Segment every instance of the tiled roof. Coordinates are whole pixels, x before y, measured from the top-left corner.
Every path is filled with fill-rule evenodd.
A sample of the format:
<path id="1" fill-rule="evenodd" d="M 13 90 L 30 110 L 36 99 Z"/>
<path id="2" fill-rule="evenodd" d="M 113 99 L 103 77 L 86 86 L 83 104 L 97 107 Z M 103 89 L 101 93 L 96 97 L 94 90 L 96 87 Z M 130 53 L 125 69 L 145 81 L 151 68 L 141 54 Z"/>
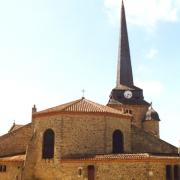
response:
<path id="1" fill-rule="evenodd" d="M 17 155 L 13 156 L 5 157 L 0 158 L 0 162 L 15 162 L 24 161 L 25 159 L 25 155 Z"/>
<path id="2" fill-rule="evenodd" d="M 176 156 L 161 155 L 153 155 L 146 153 L 143 153 L 139 154 L 117 154 L 99 155 L 89 156 L 85 157 L 73 158 L 69 158 L 63 159 L 63 162 L 69 162 L 89 161 L 126 161 L 130 162 L 137 161 L 141 161 L 151 160 L 155 161 L 166 160 L 175 160 L 179 162 L 180 162 L 180 157 Z"/>
<path id="3" fill-rule="evenodd" d="M 95 160 L 110 159 L 141 159 L 150 157 L 151 156 L 147 153 L 144 153 L 140 154 L 113 154 L 99 155 L 89 156 L 77 158 L 73 158 L 75 159 L 84 160 Z"/>
<path id="4" fill-rule="evenodd" d="M 41 111 L 34 113 L 35 115 L 40 114 L 56 112 L 75 112 L 92 113 L 107 113 L 119 115 L 124 115 L 122 111 L 111 108 L 107 106 L 101 105 L 97 103 L 91 101 L 84 98 L 83 98 L 64 104 L 51 108 Z"/>
<path id="5" fill-rule="evenodd" d="M 10 128 L 9 132 L 15 131 L 16 130 L 24 126 L 25 125 L 19 125 L 14 123 L 12 127 Z"/>

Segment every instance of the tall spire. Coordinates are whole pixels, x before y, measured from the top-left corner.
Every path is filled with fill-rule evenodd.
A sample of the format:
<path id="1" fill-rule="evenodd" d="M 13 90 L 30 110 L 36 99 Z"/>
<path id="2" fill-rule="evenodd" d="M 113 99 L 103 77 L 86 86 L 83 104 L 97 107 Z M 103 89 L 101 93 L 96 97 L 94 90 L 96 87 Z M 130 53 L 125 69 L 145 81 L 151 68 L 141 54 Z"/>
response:
<path id="1" fill-rule="evenodd" d="M 126 21 L 125 10 L 123 0 L 122 0 L 121 15 L 121 22 L 120 37 L 119 41 L 118 58 L 117 74 L 117 78 L 116 87 L 118 88 L 122 87 L 120 86 L 122 85 L 130 87 L 133 87 L 134 85 L 133 81 L 133 77 L 131 63 L 130 51 L 129 46 L 128 35 Z"/>
<path id="2" fill-rule="evenodd" d="M 125 10 L 123 0 L 122 0 L 121 15 L 121 21 L 120 36 L 119 40 L 118 59 L 117 74 L 117 78 L 116 87 L 112 89 L 109 100 L 108 105 L 114 107 L 117 105 L 118 108 L 120 104 L 121 105 L 126 105 L 124 104 L 133 105 L 142 105 L 149 106 L 149 103 L 144 100 L 143 94 L 143 90 L 135 86 L 134 87 L 131 61 L 129 45 L 127 28 L 126 21 Z"/>

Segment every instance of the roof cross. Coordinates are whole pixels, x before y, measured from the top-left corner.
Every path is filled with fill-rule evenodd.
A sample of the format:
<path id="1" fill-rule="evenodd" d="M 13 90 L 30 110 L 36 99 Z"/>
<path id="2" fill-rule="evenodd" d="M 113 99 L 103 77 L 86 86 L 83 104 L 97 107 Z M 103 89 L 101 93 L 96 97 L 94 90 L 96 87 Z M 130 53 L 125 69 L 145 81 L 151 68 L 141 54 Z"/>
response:
<path id="1" fill-rule="evenodd" d="M 85 96 L 85 89 L 82 89 L 82 98 L 86 97 Z"/>

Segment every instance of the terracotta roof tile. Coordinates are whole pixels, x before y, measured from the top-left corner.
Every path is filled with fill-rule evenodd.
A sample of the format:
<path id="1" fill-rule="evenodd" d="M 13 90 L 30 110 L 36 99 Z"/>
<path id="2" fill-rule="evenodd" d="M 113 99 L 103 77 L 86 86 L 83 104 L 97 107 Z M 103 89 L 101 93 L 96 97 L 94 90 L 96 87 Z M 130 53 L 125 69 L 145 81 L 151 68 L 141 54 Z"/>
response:
<path id="1" fill-rule="evenodd" d="M 96 113 L 107 113 L 121 115 L 123 114 L 124 115 L 123 111 L 118 110 L 111 108 L 107 106 L 102 105 L 91 101 L 84 98 L 81 98 L 81 99 L 64 104 L 51 108 L 41 111 L 34 113 L 35 114 L 39 114 L 55 112 L 79 112 Z"/>
<path id="2" fill-rule="evenodd" d="M 13 162 L 24 161 L 25 159 L 25 155 L 17 155 L 13 156 L 5 157 L 0 158 L 0 162 Z"/>
<path id="3" fill-rule="evenodd" d="M 112 154 L 108 155 L 98 155 L 93 158 L 101 160 L 99 159 L 133 159 L 131 158 L 135 159 L 133 158 L 137 159 L 141 159 L 149 157 L 149 154 Z"/>
<path id="4" fill-rule="evenodd" d="M 19 125 L 14 123 L 10 129 L 9 132 L 15 131 L 16 130 L 24 126 L 25 125 Z"/>
<path id="5" fill-rule="evenodd" d="M 142 153 L 144 154 L 115 154 L 99 155 L 95 155 L 83 157 L 75 158 L 72 159 L 76 160 L 97 160 L 112 159 L 142 159 L 150 157 L 151 156 L 147 153 Z"/>
<path id="6" fill-rule="evenodd" d="M 178 160 L 176 161 L 180 162 L 180 157 L 176 156 L 172 156 L 162 155 L 164 156 L 157 155 L 153 155 L 146 153 L 142 153 L 138 154 L 115 154 L 101 155 L 97 155 L 85 157 L 73 158 L 69 158 L 63 159 L 64 162 L 83 161 L 106 161 L 110 160 L 117 161 L 115 160 L 119 161 L 120 159 L 120 161 L 124 160 L 131 161 L 135 160 L 139 161 L 144 160 L 156 160 L 154 161 L 163 160 Z"/>

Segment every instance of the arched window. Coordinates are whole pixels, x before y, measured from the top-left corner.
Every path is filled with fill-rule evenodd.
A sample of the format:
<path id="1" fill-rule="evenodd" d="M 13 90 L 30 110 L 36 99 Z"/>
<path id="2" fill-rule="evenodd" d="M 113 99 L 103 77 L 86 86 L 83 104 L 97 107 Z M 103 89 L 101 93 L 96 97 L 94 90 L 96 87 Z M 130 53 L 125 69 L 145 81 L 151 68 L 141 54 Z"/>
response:
<path id="1" fill-rule="evenodd" d="M 124 146 L 123 133 L 119 130 L 115 130 L 113 134 L 113 152 L 114 154 L 123 153 L 124 151 Z"/>
<path id="2" fill-rule="evenodd" d="M 55 135 L 53 130 L 52 129 L 48 129 L 44 132 L 43 137 L 43 141 L 42 154 L 42 158 L 45 159 L 50 159 L 54 157 L 54 143 Z"/>

